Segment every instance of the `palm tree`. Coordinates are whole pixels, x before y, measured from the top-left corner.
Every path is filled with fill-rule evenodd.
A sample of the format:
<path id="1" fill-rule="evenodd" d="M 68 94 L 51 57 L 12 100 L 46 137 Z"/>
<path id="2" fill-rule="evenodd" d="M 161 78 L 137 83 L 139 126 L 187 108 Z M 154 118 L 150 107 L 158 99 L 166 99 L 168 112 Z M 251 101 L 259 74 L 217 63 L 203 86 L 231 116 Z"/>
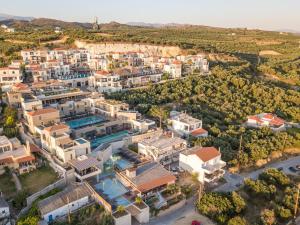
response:
<path id="1" fill-rule="evenodd" d="M 160 122 L 160 128 L 162 128 L 162 121 L 166 119 L 168 116 L 168 112 L 162 107 L 156 106 L 152 106 L 150 110 L 150 115 L 152 115 L 154 117 L 158 117 Z"/>
<path id="2" fill-rule="evenodd" d="M 125 212 L 125 207 L 121 205 L 118 206 L 116 211 L 119 213 L 121 213 Z"/>
<path id="3" fill-rule="evenodd" d="M 199 176 L 200 175 L 196 172 L 194 173 L 192 173 L 192 180 L 198 187 L 198 200 L 199 202 L 201 198 L 204 191 L 204 187 L 203 183 L 199 182 L 198 178 Z"/>
<path id="4" fill-rule="evenodd" d="M 135 199 L 135 203 L 137 204 L 141 204 L 143 201 L 141 197 L 137 196 Z"/>

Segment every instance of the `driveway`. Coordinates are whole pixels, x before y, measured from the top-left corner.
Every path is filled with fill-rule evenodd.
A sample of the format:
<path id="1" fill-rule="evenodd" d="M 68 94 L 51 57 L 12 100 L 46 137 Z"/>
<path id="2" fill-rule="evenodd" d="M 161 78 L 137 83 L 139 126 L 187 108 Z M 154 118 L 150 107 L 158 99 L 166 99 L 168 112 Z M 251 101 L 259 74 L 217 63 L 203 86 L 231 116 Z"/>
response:
<path id="1" fill-rule="evenodd" d="M 296 156 L 283 161 L 271 163 L 262 168 L 249 173 L 235 174 L 230 173 L 226 171 L 224 177 L 226 180 L 228 182 L 214 189 L 214 191 L 221 192 L 228 192 L 233 191 L 238 189 L 240 185 L 242 185 L 244 181 L 245 178 L 257 179 L 260 173 L 261 173 L 268 168 L 278 168 L 282 167 L 284 173 L 289 174 L 295 175 L 295 173 L 291 172 L 288 167 L 294 166 L 293 167 L 299 164 L 300 164 L 300 156 Z"/>
<path id="2" fill-rule="evenodd" d="M 195 211 L 195 205 L 194 207 L 195 197 L 190 199 L 185 202 L 187 202 L 184 206 L 179 208 L 164 215 L 151 219 L 149 223 L 146 224 L 149 225 L 170 225 L 179 224 L 177 225 L 190 224 L 194 218 L 200 221 L 204 222 L 204 225 L 213 225 L 213 223 L 206 217 L 202 215 Z"/>

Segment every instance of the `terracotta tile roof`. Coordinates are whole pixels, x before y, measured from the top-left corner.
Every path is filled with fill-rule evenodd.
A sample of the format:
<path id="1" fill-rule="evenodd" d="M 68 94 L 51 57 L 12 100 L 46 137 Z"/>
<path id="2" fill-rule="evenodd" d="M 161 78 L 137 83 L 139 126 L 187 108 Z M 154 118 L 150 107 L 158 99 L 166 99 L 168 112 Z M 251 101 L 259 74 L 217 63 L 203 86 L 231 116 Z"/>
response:
<path id="1" fill-rule="evenodd" d="M 58 130 L 65 129 L 69 128 L 70 127 L 62 123 L 60 124 L 56 124 L 52 126 L 44 128 L 46 129 L 43 129 L 49 132 L 53 132 Z"/>
<path id="2" fill-rule="evenodd" d="M 175 182 L 176 178 L 175 176 L 171 175 L 166 175 L 168 176 L 161 177 L 142 184 L 137 187 L 141 192 L 146 192 L 155 188 L 158 187 L 165 185 L 172 182 Z"/>
<path id="3" fill-rule="evenodd" d="M 269 119 L 272 120 L 274 117 L 274 115 L 270 113 L 266 114 L 262 117 L 265 119 Z"/>
<path id="4" fill-rule="evenodd" d="M 45 108 L 43 109 L 39 109 L 35 111 L 29 112 L 27 113 L 32 116 L 36 116 L 49 113 L 57 112 L 59 111 L 53 108 Z"/>
<path id="5" fill-rule="evenodd" d="M 110 73 L 106 71 L 102 70 L 98 70 L 100 71 L 96 71 L 95 74 L 98 75 L 109 75 Z"/>
<path id="6" fill-rule="evenodd" d="M 172 64 L 179 65 L 183 64 L 179 61 L 177 60 L 176 60 L 174 60 Z"/>
<path id="7" fill-rule="evenodd" d="M 176 178 L 174 175 L 173 175 L 161 165 L 159 163 L 155 162 L 151 162 L 143 164 L 137 167 L 136 172 L 136 176 L 130 180 L 135 184 L 139 191 L 144 192 L 146 192 L 150 190 L 160 186 L 165 185 L 171 182 L 175 182 Z"/>
<path id="8" fill-rule="evenodd" d="M 11 156 L 3 159 L 0 159 L 0 163 L 5 163 L 6 164 L 13 163 L 13 159 Z"/>
<path id="9" fill-rule="evenodd" d="M 221 153 L 214 147 L 198 147 L 197 151 L 195 148 L 195 151 L 191 154 L 194 154 L 198 156 L 203 162 L 206 162 L 216 157 L 221 155 Z"/>
<path id="10" fill-rule="evenodd" d="M 41 150 L 37 145 L 30 143 L 29 144 L 29 149 L 31 153 L 37 153 L 41 151 Z"/>
<path id="11" fill-rule="evenodd" d="M 31 156 L 27 156 L 16 159 L 17 162 L 19 163 L 31 161 L 35 160 L 35 157 L 30 155 Z"/>
<path id="12" fill-rule="evenodd" d="M 206 134 L 209 132 L 207 131 L 206 130 L 202 128 L 199 128 L 191 132 L 191 135 L 196 137 L 197 136 L 201 135 Z"/>
<path id="13" fill-rule="evenodd" d="M 270 123 L 271 125 L 280 126 L 284 124 L 286 122 L 284 120 L 278 117 L 275 117 L 274 119 L 270 121 Z"/>

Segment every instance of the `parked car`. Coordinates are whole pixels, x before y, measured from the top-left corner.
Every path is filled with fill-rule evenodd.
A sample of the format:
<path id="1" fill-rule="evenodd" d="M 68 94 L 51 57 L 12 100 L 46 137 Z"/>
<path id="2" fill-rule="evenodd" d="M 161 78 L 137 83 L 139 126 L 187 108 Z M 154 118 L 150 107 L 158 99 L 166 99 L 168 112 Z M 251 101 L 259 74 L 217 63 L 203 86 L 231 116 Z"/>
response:
<path id="1" fill-rule="evenodd" d="M 283 167 L 279 167 L 278 170 L 281 171 L 283 170 Z"/>
<path id="2" fill-rule="evenodd" d="M 296 167 L 299 171 L 300 169 L 300 164 L 299 164 L 297 165 L 296 166 Z"/>
<path id="3" fill-rule="evenodd" d="M 234 186 L 239 187 L 243 184 L 239 183 Z"/>
<path id="4" fill-rule="evenodd" d="M 173 172 L 177 172 L 177 168 L 176 167 L 172 167 L 171 170 Z"/>
<path id="5" fill-rule="evenodd" d="M 204 225 L 199 221 L 195 220 L 193 221 L 192 221 L 191 225 Z"/>
<path id="6" fill-rule="evenodd" d="M 295 172 L 299 171 L 297 169 L 293 167 L 289 167 L 289 169 L 290 171 L 295 173 Z"/>

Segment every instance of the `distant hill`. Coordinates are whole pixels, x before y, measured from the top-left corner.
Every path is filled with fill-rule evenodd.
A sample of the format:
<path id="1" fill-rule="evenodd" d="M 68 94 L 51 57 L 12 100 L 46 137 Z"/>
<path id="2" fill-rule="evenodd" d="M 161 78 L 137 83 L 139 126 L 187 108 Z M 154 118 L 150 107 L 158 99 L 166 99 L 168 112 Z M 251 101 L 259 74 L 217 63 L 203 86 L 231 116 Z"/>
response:
<path id="1" fill-rule="evenodd" d="M 281 29 L 276 31 L 281 32 L 291 33 L 300 34 L 300 31 L 295 30 L 291 29 Z"/>
<path id="2" fill-rule="evenodd" d="M 78 28 L 87 29 L 92 29 L 93 25 L 92 23 L 69 22 L 54 19 L 44 18 L 33 18 L 30 20 L 20 20 L 13 18 L 12 18 L 4 20 L 0 20 L 0 24 L 4 24 L 8 26 L 13 27 L 17 29 L 25 29 L 23 30 L 30 28 L 51 28 L 60 27 L 64 29 L 80 29 Z M 99 24 L 100 29 L 103 30 L 107 30 L 130 27 L 129 26 L 124 24 L 123 24 L 112 21 L 114 22 Z"/>
<path id="3" fill-rule="evenodd" d="M 186 28 L 190 27 L 207 28 L 211 28 L 209 27 L 211 26 L 197 25 L 193 24 L 189 24 L 171 23 L 153 23 L 135 22 L 130 22 L 125 24 L 129 26 L 144 27 L 158 28 L 173 27 Z M 214 28 L 214 27 L 210 27 L 212 28 Z"/>
<path id="4" fill-rule="evenodd" d="M 19 20 L 26 21 L 30 21 L 34 19 L 34 17 L 18 16 L 10 15 L 2 13 L 0 13 L 0 21 L 9 20 Z"/>
<path id="5" fill-rule="evenodd" d="M 186 24 L 170 23 L 165 23 L 167 24 L 161 23 L 152 23 L 136 22 L 130 22 L 126 24 L 130 26 L 148 27 L 158 28 L 165 27 L 181 27 L 188 26 L 192 26 L 194 25 Z"/>

